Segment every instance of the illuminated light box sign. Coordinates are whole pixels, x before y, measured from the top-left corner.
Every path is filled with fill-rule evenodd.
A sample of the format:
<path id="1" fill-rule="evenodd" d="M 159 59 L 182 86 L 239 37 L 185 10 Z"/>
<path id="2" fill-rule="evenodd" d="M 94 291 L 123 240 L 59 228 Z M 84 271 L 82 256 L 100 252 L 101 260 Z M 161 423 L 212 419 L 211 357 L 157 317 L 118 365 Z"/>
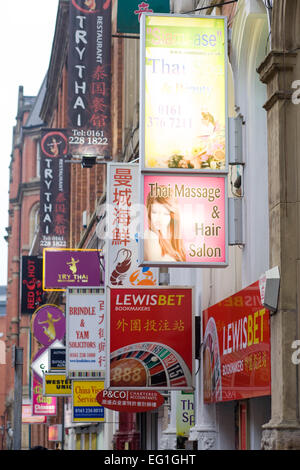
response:
<path id="1" fill-rule="evenodd" d="M 181 287 L 155 287 L 153 288 L 108 288 L 108 296 L 110 303 L 109 335 L 110 355 L 107 373 L 107 389 L 122 389 L 191 390 L 193 386 L 194 349 L 193 316 L 193 288 Z"/>
<path id="2" fill-rule="evenodd" d="M 172 171 L 227 172 L 227 58 L 226 17 L 202 17 L 198 16 L 157 14 L 143 13 L 141 20 L 141 87 L 140 146 L 142 171 L 154 169 Z"/>
<path id="3" fill-rule="evenodd" d="M 100 405 L 96 399 L 97 396 L 104 387 L 104 382 L 100 381 L 92 380 L 72 380 L 72 422 L 104 422 L 105 418 L 104 407 Z"/>
<path id="4" fill-rule="evenodd" d="M 106 285 L 117 286 L 153 286 L 158 284 L 158 270 L 144 266 L 139 268 L 138 259 L 138 236 L 140 217 L 140 213 L 143 207 L 139 203 L 139 168 L 138 164 L 108 163 L 108 170 L 107 198 L 108 226 L 108 238 L 106 242 Z"/>
<path id="5" fill-rule="evenodd" d="M 66 296 L 66 365 L 66 372 L 68 377 L 99 377 L 104 378 L 106 369 L 106 308 L 105 306 L 106 296 L 104 292 L 98 292 L 94 289 L 68 289 Z"/>
<path id="6" fill-rule="evenodd" d="M 244 289 L 203 311 L 203 367 L 204 401 L 208 403 L 235 400 L 239 400 L 271 394 L 270 335 L 270 313 L 261 303 L 259 285 L 258 281 Z"/>
<path id="7" fill-rule="evenodd" d="M 142 195 L 144 207 L 143 230 L 143 239 L 140 245 L 140 261 L 142 265 L 157 266 L 165 265 L 174 267 L 187 266 L 203 266 L 224 267 L 228 265 L 227 190 L 227 178 L 217 175 L 161 175 L 148 173 L 141 176 L 143 189 Z"/>
<path id="8" fill-rule="evenodd" d="M 64 291 L 68 287 L 79 287 L 100 286 L 104 286 L 104 272 L 103 257 L 101 250 L 91 249 L 44 249 L 43 254 L 43 290 L 48 291 Z"/>

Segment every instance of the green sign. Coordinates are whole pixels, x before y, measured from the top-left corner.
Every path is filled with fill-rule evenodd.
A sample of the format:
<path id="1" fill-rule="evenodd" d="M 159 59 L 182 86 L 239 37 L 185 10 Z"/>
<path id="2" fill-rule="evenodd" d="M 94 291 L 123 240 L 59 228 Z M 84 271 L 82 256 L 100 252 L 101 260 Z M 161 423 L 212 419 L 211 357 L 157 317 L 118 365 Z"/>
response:
<path id="1" fill-rule="evenodd" d="M 143 12 L 156 13 L 170 13 L 170 9 L 169 0 L 150 0 L 146 1 L 136 0 L 118 0 L 117 25 L 117 33 L 129 33 L 140 34 L 140 17 Z"/>

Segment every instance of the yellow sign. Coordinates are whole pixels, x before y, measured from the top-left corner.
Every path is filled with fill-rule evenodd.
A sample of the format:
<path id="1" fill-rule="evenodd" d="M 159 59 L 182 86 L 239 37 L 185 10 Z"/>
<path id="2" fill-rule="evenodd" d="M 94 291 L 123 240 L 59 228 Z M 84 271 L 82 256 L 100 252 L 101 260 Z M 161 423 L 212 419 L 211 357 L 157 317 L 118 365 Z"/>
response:
<path id="1" fill-rule="evenodd" d="M 72 393 L 72 385 L 71 380 L 67 379 L 65 374 L 61 374 L 45 373 L 43 379 L 43 396 L 70 396 Z"/>
<path id="2" fill-rule="evenodd" d="M 92 380 L 72 380 L 72 422 L 104 422 L 104 407 L 97 402 L 96 398 L 100 391 L 104 389 L 104 381 Z"/>

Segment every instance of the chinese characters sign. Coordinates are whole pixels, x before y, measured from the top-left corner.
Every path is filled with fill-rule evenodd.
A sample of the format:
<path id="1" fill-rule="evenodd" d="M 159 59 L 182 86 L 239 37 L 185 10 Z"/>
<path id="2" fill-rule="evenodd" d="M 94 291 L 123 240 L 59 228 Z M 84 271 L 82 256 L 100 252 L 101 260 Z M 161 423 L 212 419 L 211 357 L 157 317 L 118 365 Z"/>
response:
<path id="1" fill-rule="evenodd" d="M 80 377 L 104 377 L 106 365 L 106 324 L 105 293 L 98 293 L 91 289 L 68 289 L 67 294 L 66 314 L 67 324 L 66 347 L 66 366 L 67 376 Z"/>
<path id="2" fill-rule="evenodd" d="M 142 15 L 141 26 L 142 43 L 141 74 L 141 128 L 140 145 L 142 169 L 154 169 L 173 171 L 189 171 L 207 172 L 226 171 L 227 162 L 226 149 L 227 118 L 226 101 L 227 97 L 226 82 L 226 19 L 222 17 L 210 17 L 163 15 L 146 13 Z"/>
<path id="3" fill-rule="evenodd" d="M 262 306 L 260 297 L 259 282 L 257 281 L 243 290 L 203 311 L 203 330 L 204 334 L 203 347 L 203 363 L 204 401 L 207 403 L 251 398 L 270 394 L 271 373 L 270 364 L 270 338 L 269 311 Z"/>
<path id="4" fill-rule="evenodd" d="M 40 247 L 67 247 L 69 243 L 69 229 L 70 223 L 69 219 L 70 177 L 70 165 L 66 162 L 67 156 L 67 138 L 63 130 L 47 129 L 42 130 L 40 172 L 41 176 L 40 189 Z"/>
<path id="5" fill-rule="evenodd" d="M 109 288 L 110 308 L 110 355 L 109 372 L 106 377 L 109 381 L 109 387 L 113 389 L 159 389 L 163 390 L 172 389 L 176 390 L 191 389 L 193 377 L 194 338 L 193 334 L 192 289 L 179 287 L 165 288 L 154 287 L 156 288 Z"/>
<path id="6" fill-rule="evenodd" d="M 118 1 L 117 26 L 117 31 L 121 33 L 129 33 L 140 34 L 140 20 L 142 13 L 146 12 L 150 12 L 170 13 L 170 5 L 169 0 L 149 0 L 145 1 L 139 0 L 126 0 L 126 2 L 122 1 Z"/>
<path id="7" fill-rule="evenodd" d="M 142 176 L 144 185 L 144 232 L 144 237 L 140 257 L 142 264 L 148 264 L 154 266 L 164 265 L 177 266 L 227 266 L 227 181 L 223 176 L 187 175 L 156 175 L 148 173 Z"/>
<path id="8" fill-rule="evenodd" d="M 69 152 L 75 156 L 111 156 L 111 117 L 110 113 L 111 91 L 111 0 L 71 0 L 70 5 L 68 71 L 68 134 Z"/>
<path id="9" fill-rule="evenodd" d="M 42 259 L 35 256 L 22 256 L 22 273 L 21 296 L 21 313 L 34 313 L 37 307 L 41 306 L 43 293 L 42 288 Z"/>
<path id="10" fill-rule="evenodd" d="M 107 241 L 107 284 L 114 286 L 123 286 L 156 285 L 158 281 L 158 275 L 157 270 L 138 266 L 138 253 L 139 207 L 138 186 L 139 170 L 138 165 L 130 164 L 118 164 L 110 163 L 108 166 L 108 231 L 109 237 Z"/>
<path id="11" fill-rule="evenodd" d="M 121 412 L 144 412 L 153 410 L 160 407 L 164 402 L 164 397 L 159 392 L 152 390 L 146 391 L 148 390 L 102 390 L 96 397 L 98 403 L 102 405 L 106 408 Z"/>
<path id="12" fill-rule="evenodd" d="M 60 291 L 64 290 L 68 287 L 96 287 L 104 285 L 104 274 L 103 257 L 100 250 L 92 249 L 44 249 L 43 254 L 43 290 L 48 291 L 55 290 Z"/>

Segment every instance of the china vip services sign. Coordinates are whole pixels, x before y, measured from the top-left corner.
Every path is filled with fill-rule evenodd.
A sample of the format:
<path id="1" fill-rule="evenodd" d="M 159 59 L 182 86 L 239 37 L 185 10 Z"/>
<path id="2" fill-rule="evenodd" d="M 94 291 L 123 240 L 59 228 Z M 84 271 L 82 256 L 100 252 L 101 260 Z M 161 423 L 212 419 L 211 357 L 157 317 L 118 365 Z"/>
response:
<path id="1" fill-rule="evenodd" d="M 271 375 L 270 358 L 270 315 L 268 310 L 263 307 L 260 296 L 259 280 L 243 290 L 203 311 L 203 363 L 204 401 L 207 403 L 251 398 L 270 394 Z"/>
<path id="2" fill-rule="evenodd" d="M 180 287 L 157 287 L 153 288 L 108 288 L 110 307 L 109 340 L 110 350 L 110 362 L 108 366 L 107 378 L 109 382 L 109 388 L 118 389 L 132 389 L 191 390 L 193 385 L 194 344 L 193 323 L 193 293 L 192 288 Z"/>
<path id="3" fill-rule="evenodd" d="M 144 210 L 143 225 L 143 239 L 140 245 L 140 259 L 142 265 L 157 266 L 161 265 L 176 266 L 206 266 L 223 267 L 228 265 L 227 191 L 227 179 L 220 175 L 205 175 L 151 174 L 147 172 L 142 178 Z"/>

